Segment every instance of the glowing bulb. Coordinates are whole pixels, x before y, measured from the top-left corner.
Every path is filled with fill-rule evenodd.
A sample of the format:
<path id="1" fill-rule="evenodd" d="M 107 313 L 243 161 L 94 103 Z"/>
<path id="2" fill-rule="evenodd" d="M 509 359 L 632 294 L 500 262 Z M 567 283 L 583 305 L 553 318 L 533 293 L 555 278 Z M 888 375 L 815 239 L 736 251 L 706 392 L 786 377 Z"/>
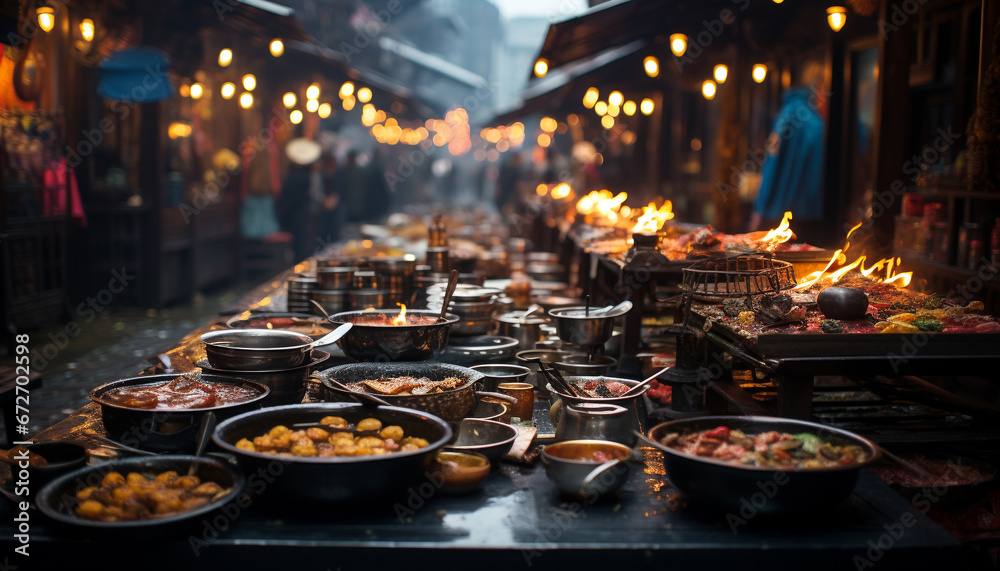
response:
<path id="1" fill-rule="evenodd" d="M 599 101 L 595 104 L 594 109 L 597 114 L 601 116 L 606 115 L 608 108 L 607 102 Z"/>
<path id="2" fill-rule="evenodd" d="M 269 49 L 272 56 L 276 57 L 280 57 L 283 53 L 284 47 L 282 40 L 276 38 L 271 41 L 269 45 Z"/>
<path id="3" fill-rule="evenodd" d="M 754 81 L 758 83 L 762 83 L 766 77 L 767 71 L 767 67 L 763 64 L 755 64 L 752 69 L 752 77 Z"/>
<path id="4" fill-rule="evenodd" d="M 95 31 L 95 27 L 94 23 L 92 19 L 87 18 L 82 20 L 80 24 L 80 29 L 81 35 L 84 40 L 88 42 L 92 41 L 94 39 Z"/>
<path id="5" fill-rule="evenodd" d="M 715 95 L 717 90 L 717 86 L 715 82 L 711 80 L 706 80 L 702 85 L 702 93 L 705 99 L 709 100 L 713 99 Z"/>
<path id="6" fill-rule="evenodd" d="M 199 99 L 204 93 L 204 87 L 201 83 L 195 82 L 190 87 L 190 97 L 193 99 Z"/>
<path id="7" fill-rule="evenodd" d="M 605 115 L 605 116 L 601 118 L 601 122 L 602 126 L 606 129 L 610 129 L 614 126 L 615 122 L 615 118 L 609 115 Z"/>
<path id="8" fill-rule="evenodd" d="M 621 110 L 620 106 L 616 105 L 608 105 L 607 111 L 607 115 L 613 117 L 617 117 Z"/>
<path id="9" fill-rule="evenodd" d="M 318 108 L 318 113 L 319 117 L 324 119 L 329 117 L 332 113 L 332 106 L 328 103 L 321 103 Z"/>
<path id="10" fill-rule="evenodd" d="M 309 99 L 306 103 L 306 110 L 310 112 L 315 112 L 319 109 L 319 104 L 318 100 L 314 99 Z"/>
<path id="11" fill-rule="evenodd" d="M 551 137 L 547 134 L 543 133 L 538 135 L 537 140 L 538 145 L 542 147 L 548 147 L 551 143 Z"/>
<path id="12" fill-rule="evenodd" d="M 242 84 L 244 88 L 248 91 L 253 91 L 256 86 L 256 79 L 254 75 L 250 74 L 245 74 L 242 79 Z"/>
<path id="13" fill-rule="evenodd" d="M 218 62 L 221 67 L 225 67 L 229 66 L 232 62 L 233 58 L 233 54 L 232 49 L 226 48 L 219 51 Z"/>
<path id="14" fill-rule="evenodd" d="M 723 64 L 718 64 L 720 65 L 716 65 L 713 71 L 713 75 L 716 81 L 720 84 L 725 82 L 728 76 L 728 70 L 727 66 Z"/>
<path id="15" fill-rule="evenodd" d="M 320 93 L 320 89 L 319 84 L 313 83 L 308 87 L 306 91 L 306 95 L 307 99 L 318 99 Z"/>
<path id="16" fill-rule="evenodd" d="M 345 111 L 349 111 L 353 109 L 356 103 L 356 98 L 353 96 L 347 96 L 343 101 L 342 105 Z"/>
<path id="17" fill-rule="evenodd" d="M 591 86 L 586 92 L 583 98 L 583 103 L 585 107 L 590 108 L 594 107 L 597 102 L 599 97 L 599 93 L 597 89 Z"/>
<path id="18" fill-rule="evenodd" d="M 548 62 L 543 58 L 536 61 L 534 65 L 534 72 L 537 77 L 543 77 L 547 74 L 548 68 Z"/>
<path id="19" fill-rule="evenodd" d="M 294 124 L 300 124 L 303 119 L 303 115 L 302 111 L 295 109 L 297 110 L 292 110 L 289 116 L 290 121 Z"/>
<path id="20" fill-rule="evenodd" d="M 230 99 L 234 96 L 236 88 L 235 84 L 231 82 L 227 82 L 222 85 L 221 90 L 221 94 L 224 99 Z"/>
<path id="21" fill-rule="evenodd" d="M 624 102 L 622 106 L 622 111 L 628 116 L 633 116 L 637 109 L 637 104 L 633 101 L 629 100 Z"/>
<path id="22" fill-rule="evenodd" d="M 55 14 L 54 8 L 47 6 L 40 6 L 36 9 L 36 13 L 39 26 L 43 31 L 47 33 L 51 31 L 54 27 Z"/>
<path id="23" fill-rule="evenodd" d="M 297 98 L 295 94 L 291 92 L 286 92 L 283 96 L 282 101 L 284 106 L 289 109 L 293 108 L 297 102 Z"/>
<path id="24" fill-rule="evenodd" d="M 608 102 L 609 105 L 620 106 L 624 100 L 622 93 L 617 91 L 614 91 L 609 95 Z"/>
<path id="25" fill-rule="evenodd" d="M 687 47 L 688 39 L 686 35 L 678 33 L 670 35 L 670 47 L 673 54 L 677 57 L 683 56 Z"/>
<path id="26" fill-rule="evenodd" d="M 253 97 L 251 93 L 247 92 L 241 94 L 239 101 L 240 105 L 243 109 L 249 109 L 253 104 Z"/>
<path id="27" fill-rule="evenodd" d="M 550 132 L 550 133 L 556 131 L 558 125 L 556 120 L 550 117 L 543 117 L 540 121 L 540 127 L 543 131 Z M 497 131 L 497 140 L 499 140 L 499 131 Z M 495 140 L 490 142 L 496 142 Z"/>
<path id="28" fill-rule="evenodd" d="M 343 84 L 340 89 L 339 94 L 342 99 L 346 98 L 352 95 L 354 91 L 355 86 L 353 82 L 348 81 Z"/>
<path id="29" fill-rule="evenodd" d="M 659 64 L 658 59 L 654 56 L 647 56 L 643 62 L 643 66 L 646 74 L 650 77 L 657 77 L 659 72 Z"/>
<path id="30" fill-rule="evenodd" d="M 845 8 L 841 6 L 832 6 L 827 9 L 827 16 L 829 25 L 834 32 L 840 31 L 846 23 L 846 17 L 847 13 Z"/>
<path id="31" fill-rule="evenodd" d="M 372 90 L 366 87 L 361 87 L 357 92 L 357 99 L 362 103 L 366 103 L 370 101 L 372 96 Z"/>
<path id="32" fill-rule="evenodd" d="M 186 83 L 179 86 L 178 92 L 181 97 L 189 97 L 190 95 L 190 86 Z"/>
<path id="33" fill-rule="evenodd" d="M 640 112 L 644 115 L 650 115 L 654 110 L 654 103 L 651 99 L 647 98 L 641 101 L 640 106 Z"/>

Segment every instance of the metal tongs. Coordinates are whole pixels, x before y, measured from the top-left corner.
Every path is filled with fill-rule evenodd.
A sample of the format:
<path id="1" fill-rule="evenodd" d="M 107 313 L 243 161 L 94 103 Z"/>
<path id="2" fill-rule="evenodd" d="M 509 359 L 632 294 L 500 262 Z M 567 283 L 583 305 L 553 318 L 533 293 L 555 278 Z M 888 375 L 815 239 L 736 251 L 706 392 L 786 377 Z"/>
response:
<path id="1" fill-rule="evenodd" d="M 579 398 L 587 398 L 579 392 L 579 391 L 563 378 L 560 371 L 554 367 L 547 369 L 545 363 L 539 358 L 527 359 L 528 362 L 533 362 L 538 364 L 539 370 L 545 379 L 555 388 L 559 389 L 567 395 Z"/>

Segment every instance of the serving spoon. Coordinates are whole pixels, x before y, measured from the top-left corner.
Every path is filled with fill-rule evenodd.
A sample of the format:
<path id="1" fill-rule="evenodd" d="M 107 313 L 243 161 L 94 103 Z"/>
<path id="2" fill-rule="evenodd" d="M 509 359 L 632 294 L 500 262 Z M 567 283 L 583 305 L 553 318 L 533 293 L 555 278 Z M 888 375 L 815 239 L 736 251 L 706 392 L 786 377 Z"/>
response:
<path id="1" fill-rule="evenodd" d="M 639 392 L 644 387 L 648 385 L 671 367 L 668 366 L 661 369 L 646 379 L 635 385 L 622 394 L 619 398 L 625 397 Z"/>
<path id="2" fill-rule="evenodd" d="M 616 317 L 628 312 L 633 306 L 633 302 L 626 300 L 614 306 L 609 306 L 591 312 L 590 317 Z"/>
<path id="3" fill-rule="evenodd" d="M 450 274 L 445 294 L 443 298 L 441 312 L 438 318 L 438 323 L 445 321 L 446 316 L 451 299 L 457 286 L 459 274 L 458 269 L 453 269 Z"/>

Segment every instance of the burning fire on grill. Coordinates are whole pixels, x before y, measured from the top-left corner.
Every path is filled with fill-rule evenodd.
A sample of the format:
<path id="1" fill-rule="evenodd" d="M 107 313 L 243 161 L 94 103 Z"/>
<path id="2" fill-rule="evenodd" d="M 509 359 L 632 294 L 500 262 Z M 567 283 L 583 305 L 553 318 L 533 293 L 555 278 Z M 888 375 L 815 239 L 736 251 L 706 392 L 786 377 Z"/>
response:
<path id="1" fill-rule="evenodd" d="M 674 218 L 674 214 L 672 211 L 672 202 L 669 200 L 665 200 L 662 206 L 657 208 L 654 202 L 650 202 L 647 206 L 643 207 L 642 213 L 639 217 L 636 224 L 632 229 L 632 233 L 654 233 L 659 231 L 666 222 Z"/>
<path id="2" fill-rule="evenodd" d="M 770 230 L 762 237 L 760 241 L 762 249 L 773 252 L 778 245 L 787 242 L 796 236 L 791 230 L 789 221 L 792 219 L 792 211 L 786 211 L 780 224 L 775 228 Z"/>
<path id="3" fill-rule="evenodd" d="M 401 303 L 396 304 L 401 308 L 398 316 L 392 319 L 391 324 L 397 326 L 407 325 L 406 314 L 406 305 Z"/>
<path id="4" fill-rule="evenodd" d="M 848 264 L 846 254 L 851 245 L 849 240 L 851 236 L 862 224 L 858 223 L 847 234 L 844 247 L 835 251 L 824 269 L 808 275 L 793 289 L 798 290 L 804 290 L 821 281 L 836 283 L 849 272 L 856 269 L 864 276 L 875 282 L 888 284 L 898 282 L 904 287 L 908 286 L 912 278 L 912 272 L 896 273 L 901 262 L 901 258 L 884 258 L 865 268 L 866 255 L 862 255 Z M 884 271 L 884 276 L 874 275 L 876 271 Z M 840 267 L 834 271 L 830 271 L 835 265 Z"/>
<path id="5" fill-rule="evenodd" d="M 628 196 L 626 192 L 621 192 L 615 195 L 606 189 L 592 191 L 577 202 L 576 209 L 579 214 L 592 217 L 595 224 L 603 222 L 613 224 L 629 217 L 631 213 L 631 208 L 623 204 Z"/>

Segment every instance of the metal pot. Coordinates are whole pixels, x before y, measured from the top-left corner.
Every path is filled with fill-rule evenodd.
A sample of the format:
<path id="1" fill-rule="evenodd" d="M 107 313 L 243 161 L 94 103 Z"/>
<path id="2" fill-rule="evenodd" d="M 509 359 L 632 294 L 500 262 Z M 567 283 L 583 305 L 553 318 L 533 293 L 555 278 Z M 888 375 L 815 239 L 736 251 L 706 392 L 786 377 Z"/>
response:
<path id="1" fill-rule="evenodd" d="M 459 320 L 451 327 L 451 334 L 457 336 L 483 335 L 489 331 L 491 323 L 491 317 L 493 310 L 493 301 L 489 300 L 484 302 L 480 301 L 465 302 L 453 300 L 449 304 L 449 312 L 458 316 Z M 428 299 L 428 309 L 439 313 L 443 301 L 441 297 L 434 296 Z"/>
<path id="2" fill-rule="evenodd" d="M 769 515 L 802 512 L 833 505 L 848 497 L 856 485 L 861 469 L 877 461 L 881 454 L 872 442 L 853 433 L 813 422 L 767 417 L 716 416 L 676 420 L 659 424 L 648 431 L 648 443 L 663 452 L 665 470 L 670 481 L 683 495 L 696 502 L 725 510 L 738 510 L 743 502 L 752 501 L 753 497 L 769 487 L 776 487 L 777 491 L 759 506 L 754 503 L 757 513 Z M 671 432 L 686 433 L 717 428 L 718 425 L 740 430 L 749 435 L 772 431 L 791 433 L 811 433 L 825 439 L 834 437 L 862 447 L 869 458 L 864 462 L 819 469 L 777 470 L 772 468 L 737 465 L 721 460 L 694 456 L 660 444 L 660 439 Z"/>
<path id="3" fill-rule="evenodd" d="M 541 326 L 550 322 L 543 316 L 530 316 L 522 322 L 523 311 L 516 311 L 501 315 L 496 319 L 500 335 L 512 337 L 518 340 L 521 350 L 533 350 L 538 342 L 545 339 Z"/>
<path id="4" fill-rule="evenodd" d="M 590 346 L 603 345 L 611 338 L 614 327 L 615 317 L 589 317 L 585 307 L 566 307 L 554 309 L 548 312 L 555 322 L 558 335 L 563 342 L 578 346 Z M 591 306 L 591 311 L 599 309 Z"/>
<path id="5" fill-rule="evenodd" d="M 496 364 L 487 364 L 470 367 L 483 375 L 483 386 L 486 391 L 497 391 L 499 383 L 506 382 L 526 382 L 527 377 L 531 374 L 531 369 L 518 365 Z"/>
<path id="6" fill-rule="evenodd" d="M 518 430 L 508 424 L 500 422 L 475 418 L 465 418 L 460 421 L 455 440 L 446 446 L 447 450 L 466 452 L 477 452 L 483 454 L 490 462 L 493 467 L 497 467 L 500 461 L 510 450 L 518 434 Z"/>
<path id="7" fill-rule="evenodd" d="M 524 272 L 534 280 L 547 281 L 559 281 L 563 279 L 565 274 L 565 267 L 561 265 L 557 264 L 528 263 L 525 268 Z"/>
<path id="8" fill-rule="evenodd" d="M 374 406 L 343 402 L 306 404 L 268 408 L 235 417 L 221 423 L 216 428 L 213 439 L 216 445 L 235 456 L 241 469 L 248 474 L 268 470 L 277 462 L 283 467 L 282 474 L 267 485 L 262 494 L 269 498 L 301 505 L 313 505 L 316 501 L 335 502 L 380 499 L 391 503 L 425 472 L 433 455 L 453 437 L 453 431 L 445 421 L 427 413 L 391 406 Z M 412 452 L 397 452 L 376 456 L 314 458 L 282 457 L 239 449 L 235 444 L 242 438 L 250 439 L 263 434 L 278 425 L 290 426 L 297 423 L 316 422 L 326 416 L 339 416 L 354 424 L 365 418 L 373 417 L 382 421 L 383 425 L 399 425 L 407 435 L 423 438 L 429 442 L 428 446 Z"/>
<path id="9" fill-rule="evenodd" d="M 556 390 L 550 385 L 545 386 L 549 390 L 552 404 L 550 408 L 549 415 L 553 425 L 558 426 L 561 421 L 563 400 L 571 404 L 581 404 L 585 403 L 618 405 L 627 409 L 631 429 L 644 433 L 647 424 L 648 412 L 642 395 L 648 390 L 649 385 L 641 389 L 638 393 L 624 397 L 612 397 L 608 398 L 594 397 L 582 397 L 570 396 Z M 615 381 L 631 387 L 639 383 L 639 381 L 607 377 L 567 376 L 564 380 L 575 384 L 590 381 Z"/>
<path id="10" fill-rule="evenodd" d="M 380 284 L 378 277 L 374 271 L 368 270 L 360 270 L 355 272 L 354 277 L 354 288 L 364 290 L 371 290 L 378 289 Z"/>
<path id="11" fill-rule="evenodd" d="M 236 371 L 212 368 L 207 366 L 202 366 L 202 369 L 223 376 L 244 378 L 261 384 L 270 389 L 270 394 L 264 404 L 270 406 L 300 403 L 305 394 L 311 371 L 329 359 L 330 354 L 320 350 L 312 350 L 310 362 L 298 367 L 288 369 L 268 371 Z"/>
<path id="12" fill-rule="evenodd" d="M 558 361 L 553 365 L 565 375 L 580 376 L 601 376 L 606 375 L 611 368 L 617 363 L 617 359 L 604 355 L 568 354 L 563 357 L 561 361 Z"/>
<path id="13" fill-rule="evenodd" d="M 246 328 L 214 331 L 202 335 L 200 339 L 205 343 L 206 356 L 213 367 L 225 369 L 246 371 L 283 369 L 299 366 L 307 361 L 312 338 L 307 335 L 285 330 L 261 329 Z"/>
<path id="14" fill-rule="evenodd" d="M 316 274 L 317 276 L 318 288 L 324 290 L 345 290 L 351 288 L 354 283 L 354 275 L 357 270 L 357 266 L 342 266 L 338 267 L 317 267 Z"/>
<path id="15" fill-rule="evenodd" d="M 330 379 L 345 384 L 370 379 L 410 376 L 419 378 L 425 377 L 433 381 L 439 381 L 449 377 L 459 377 L 464 381 L 454 389 L 438 393 L 419 395 L 376 395 L 391 405 L 415 409 L 435 415 L 448 421 L 458 421 L 472 411 L 476 403 L 475 384 L 483 378 L 481 373 L 468 368 L 440 363 L 414 362 L 398 362 L 396 363 L 357 363 L 338 366 L 323 371 L 315 375 L 323 384 L 326 399 L 330 401 L 341 401 L 348 397 L 331 389 Z"/>
<path id="16" fill-rule="evenodd" d="M 632 447 L 638 442 L 638 435 L 633 431 L 629 416 L 629 411 L 624 407 L 610 404 L 590 403 L 580 403 L 565 406 L 559 422 L 556 428 L 555 437 L 557 441 L 586 439 L 614 441 Z"/>
<path id="17" fill-rule="evenodd" d="M 546 383 L 545 379 L 538 370 L 538 364 L 533 361 L 539 359 L 549 367 L 553 366 L 556 361 L 562 360 L 568 353 L 563 351 L 542 349 L 532 350 L 519 351 L 516 355 L 517 363 L 534 371 L 528 378 L 528 382 L 538 389 L 542 389 Z"/>
<path id="18" fill-rule="evenodd" d="M 178 378 L 178 374 L 162 374 L 136 377 L 109 382 L 91 390 L 89 397 L 101 408 L 101 419 L 107 434 L 110 438 L 136 448 L 159 452 L 191 452 L 195 449 L 198 430 L 201 425 L 203 416 L 210 411 L 220 420 L 262 407 L 270 396 L 270 389 L 261 383 L 241 378 L 212 374 L 199 374 L 198 382 L 230 384 L 257 389 L 260 396 L 243 402 L 210 408 L 157 410 L 128 407 L 104 399 L 103 395 L 113 389 L 126 386 L 138 386 L 166 382 Z"/>
<path id="19" fill-rule="evenodd" d="M 311 298 L 321 305 L 327 314 L 337 313 L 345 310 L 348 306 L 349 297 L 352 291 L 343 289 L 341 290 L 314 290 Z M 311 305 L 313 312 L 319 315 L 323 315 L 317 307 Z"/>
<path id="20" fill-rule="evenodd" d="M 514 357 L 518 344 L 516 339 L 508 337 L 489 335 L 452 338 L 439 360 L 448 363 L 466 366 L 476 364 L 499 363 L 506 363 Z"/>
<path id="21" fill-rule="evenodd" d="M 492 301 L 503 292 L 495 288 L 488 288 L 469 284 L 459 283 L 456 287 L 452 297 L 452 302 L 470 303 L 479 302 L 483 303 Z M 428 299 L 442 298 L 447 285 L 446 283 L 437 283 L 427 288 Z"/>
<path id="22" fill-rule="evenodd" d="M 632 456 L 632 449 L 619 443 L 597 440 L 572 440 L 548 445 L 543 448 L 541 456 L 547 475 L 554 482 L 561 493 L 572 498 L 591 500 L 614 493 L 627 481 L 629 473 L 629 461 Z M 612 459 L 603 463 L 592 459 L 597 451 Z"/>
<path id="23" fill-rule="evenodd" d="M 356 311 L 334 314 L 330 320 L 338 324 L 350 322 L 355 324 L 350 331 L 338 340 L 338 345 L 348 357 L 361 361 L 414 361 L 427 360 L 442 352 L 447 344 L 451 325 L 458 321 L 458 316 L 447 313 L 445 319 L 429 325 L 403 325 L 401 326 L 364 324 L 363 319 L 378 315 L 394 316 L 398 314 L 397 309 L 371 312 Z M 415 310 L 408 311 L 408 315 L 437 317 L 439 312 Z"/>

